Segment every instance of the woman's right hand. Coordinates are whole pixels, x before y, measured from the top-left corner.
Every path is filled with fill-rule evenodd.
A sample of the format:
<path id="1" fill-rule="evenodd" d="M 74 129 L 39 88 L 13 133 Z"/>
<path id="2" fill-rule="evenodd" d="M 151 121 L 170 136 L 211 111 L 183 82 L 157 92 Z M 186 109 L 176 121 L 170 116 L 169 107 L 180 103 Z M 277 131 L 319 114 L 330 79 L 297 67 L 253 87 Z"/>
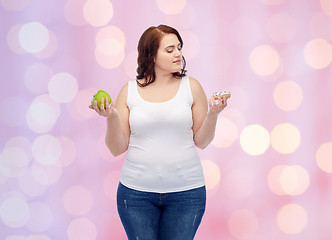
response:
<path id="1" fill-rule="evenodd" d="M 100 110 L 97 105 L 97 100 L 94 101 L 94 105 L 89 105 L 90 110 L 91 109 L 94 109 L 99 115 L 107 118 L 111 118 L 117 115 L 117 112 L 114 106 L 114 102 L 113 98 L 110 104 L 106 104 L 106 106 L 104 106 L 104 98 L 101 98 L 101 103 Z M 108 99 L 106 96 L 106 103 L 108 103 Z"/>

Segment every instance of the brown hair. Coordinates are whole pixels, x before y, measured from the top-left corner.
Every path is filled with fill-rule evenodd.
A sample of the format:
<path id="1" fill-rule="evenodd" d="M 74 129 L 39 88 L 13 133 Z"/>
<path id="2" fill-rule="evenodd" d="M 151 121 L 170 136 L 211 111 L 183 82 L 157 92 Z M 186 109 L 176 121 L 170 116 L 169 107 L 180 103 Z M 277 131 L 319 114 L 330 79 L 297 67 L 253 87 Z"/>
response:
<path id="1" fill-rule="evenodd" d="M 160 42 L 162 38 L 165 34 L 175 34 L 180 42 L 182 48 L 183 46 L 183 42 L 181 37 L 177 30 L 171 27 L 164 25 L 160 25 L 157 27 L 153 26 L 144 31 L 144 32 L 140 38 L 138 45 L 138 53 L 137 64 L 138 62 L 137 75 L 136 79 L 137 83 L 140 87 L 144 87 L 150 84 L 155 81 L 156 76 L 154 71 L 155 65 L 154 60 L 158 50 Z M 175 78 L 180 78 L 186 75 L 186 69 L 185 71 L 186 62 L 184 57 L 182 56 L 183 67 L 180 72 L 176 72 L 172 73 Z M 144 84 L 137 81 L 138 79 L 145 79 Z"/>

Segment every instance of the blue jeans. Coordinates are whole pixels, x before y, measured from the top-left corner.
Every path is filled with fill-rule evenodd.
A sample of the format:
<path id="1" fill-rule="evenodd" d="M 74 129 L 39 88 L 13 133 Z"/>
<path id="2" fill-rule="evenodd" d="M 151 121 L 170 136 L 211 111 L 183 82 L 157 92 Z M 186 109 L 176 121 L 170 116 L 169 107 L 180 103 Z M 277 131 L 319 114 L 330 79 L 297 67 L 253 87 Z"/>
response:
<path id="1" fill-rule="evenodd" d="M 166 193 L 164 194 L 138 191 L 128 188 L 120 183 L 118 187 L 117 196 L 117 206 L 119 215 L 129 240 L 192 240 L 194 237 L 205 211 L 206 199 L 206 191 L 205 186 L 191 190 L 179 192 Z"/>

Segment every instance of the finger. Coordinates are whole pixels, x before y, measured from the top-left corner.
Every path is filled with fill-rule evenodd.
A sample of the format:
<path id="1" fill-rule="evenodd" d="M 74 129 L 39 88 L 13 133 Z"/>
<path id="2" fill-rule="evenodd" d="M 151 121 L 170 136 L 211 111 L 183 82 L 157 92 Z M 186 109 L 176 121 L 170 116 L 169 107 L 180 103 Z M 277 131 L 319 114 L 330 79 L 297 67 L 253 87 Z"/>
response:
<path id="1" fill-rule="evenodd" d="M 94 104 L 93 106 L 96 111 L 98 109 L 99 111 L 97 104 L 97 99 L 96 101 L 95 99 Z"/>
<path id="2" fill-rule="evenodd" d="M 108 98 L 108 97 L 105 98 L 105 105 L 106 103 L 105 107 L 107 111 L 109 109 Z"/>
<path id="3" fill-rule="evenodd" d="M 105 108 L 104 107 L 104 97 L 101 98 L 101 103 L 100 108 L 103 112 Z"/>

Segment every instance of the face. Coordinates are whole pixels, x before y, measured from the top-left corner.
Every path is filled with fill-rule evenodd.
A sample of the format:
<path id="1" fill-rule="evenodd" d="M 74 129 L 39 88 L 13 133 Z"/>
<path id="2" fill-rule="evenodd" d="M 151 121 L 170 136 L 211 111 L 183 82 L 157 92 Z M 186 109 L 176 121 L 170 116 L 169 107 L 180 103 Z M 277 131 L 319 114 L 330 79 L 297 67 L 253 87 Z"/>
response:
<path id="1" fill-rule="evenodd" d="M 176 35 L 174 34 L 166 34 L 161 40 L 156 56 L 155 61 L 155 70 L 156 74 L 160 73 L 164 73 L 169 74 L 180 71 L 181 70 L 182 58 L 182 49 L 181 44 Z"/>

